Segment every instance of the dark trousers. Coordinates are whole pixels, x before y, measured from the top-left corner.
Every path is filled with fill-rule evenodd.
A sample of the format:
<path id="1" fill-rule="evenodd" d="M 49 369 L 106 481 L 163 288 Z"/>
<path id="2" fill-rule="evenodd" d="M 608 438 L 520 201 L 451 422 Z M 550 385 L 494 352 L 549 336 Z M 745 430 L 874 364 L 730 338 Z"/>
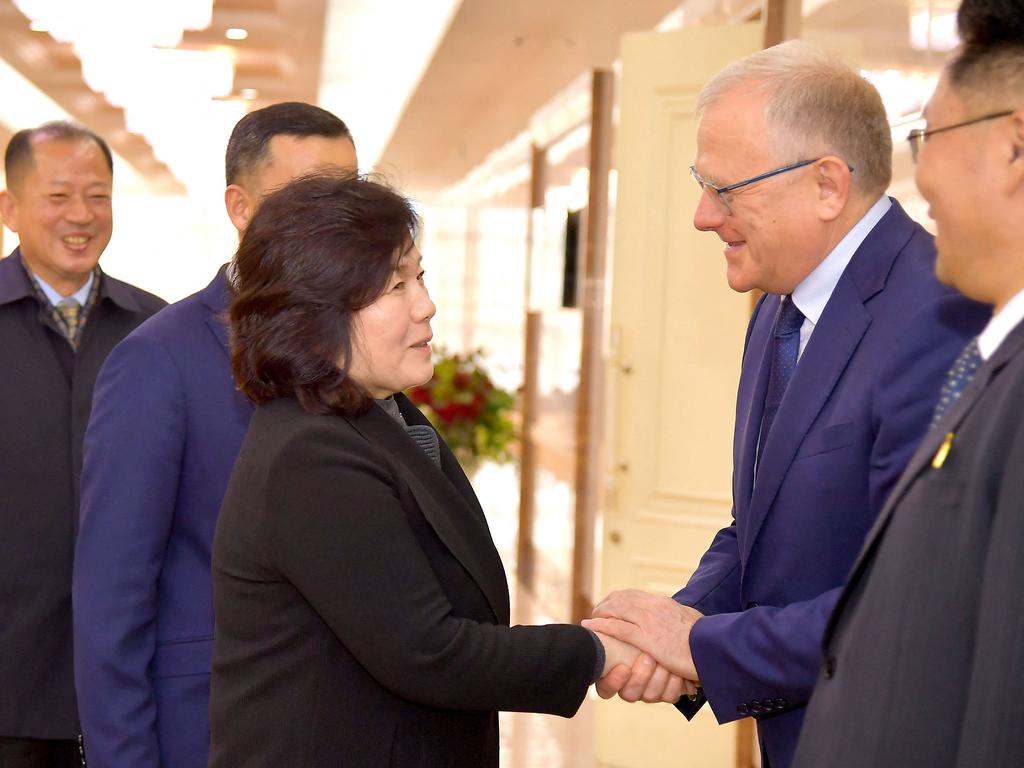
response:
<path id="1" fill-rule="evenodd" d="M 0 767 L 5 768 L 81 768 L 82 764 L 77 740 L 49 740 L 9 737 L 0 737 Z"/>

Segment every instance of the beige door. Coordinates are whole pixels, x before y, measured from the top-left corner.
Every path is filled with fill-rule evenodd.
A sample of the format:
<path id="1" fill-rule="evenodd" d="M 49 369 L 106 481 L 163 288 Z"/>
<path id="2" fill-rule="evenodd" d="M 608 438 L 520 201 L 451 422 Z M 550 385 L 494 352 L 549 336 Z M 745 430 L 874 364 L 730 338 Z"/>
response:
<path id="1" fill-rule="evenodd" d="M 618 186 L 612 290 L 612 355 L 608 374 L 610 418 L 610 468 L 604 515 L 602 593 L 628 586 L 670 595 L 687 581 L 716 531 L 730 521 L 731 434 L 742 345 L 750 309 L 750 299 L 727 288 L 722 244 L 714 234 L 696 232 L 691 223 L 699 191 L 687 172 L 695 153 L 695 99 L 704 82 L 722 66 L 762 47 L 760 24 L 636 34 L 624 37 L 622 57 L 621 116 L 617 150 Z M 691 724 L 669 705 L 626 704 L 618 700 L 599 703 L 597 718 L 597 755 L 600 766 L 734 768 L 737 727 L 719 726 L 706 706 Z"/>

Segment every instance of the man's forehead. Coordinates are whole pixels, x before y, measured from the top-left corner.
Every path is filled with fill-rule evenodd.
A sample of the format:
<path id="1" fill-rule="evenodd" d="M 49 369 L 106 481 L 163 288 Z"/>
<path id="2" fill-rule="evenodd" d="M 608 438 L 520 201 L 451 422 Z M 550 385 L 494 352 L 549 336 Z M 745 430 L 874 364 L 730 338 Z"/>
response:
<path id="1" fill-rule="evenodd" d="M 305 162 L 315 164 L 349 164 L 355 161 L 354 145 L 347 136 L 339 136 L 277 134 L 270 139 L 264 164 Z"/>
<path id="2" fill-rule="evenodd" d="M 32 151 L 26 166 L 26 176 L 34 176 L 47 183 L 54 184 L 70 184 L 74 178 L 82 179 L 83 175 L 88 176 L 88 183 L 92 185 L 102 184 L 109 185 L 113 179 L 101 147 L 87 138 L 73 139 L 42 137 L 31 140 Z"/>

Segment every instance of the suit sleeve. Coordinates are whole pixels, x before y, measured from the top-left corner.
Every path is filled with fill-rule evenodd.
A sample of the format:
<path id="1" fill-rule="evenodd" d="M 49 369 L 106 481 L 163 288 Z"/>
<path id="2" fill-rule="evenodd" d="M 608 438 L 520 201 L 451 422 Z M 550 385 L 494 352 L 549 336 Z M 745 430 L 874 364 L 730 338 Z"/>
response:
<path id="1" fill-rule="evenodd" d="M 842 590 L 838 587 L 809 600 L 778 607 L 733 608 L 736 613 L 717 611 L 696 623 L 691 636 L 691 648 L 704 693 L 720 723 L 746 716 L 737 707 L 757 700 L 785 710 L 807 704 L 821 664 L 821 644 L 827 622 Z M 868 480 L 872 514 L 877 515 L 929 424 L 944 375 L 970 337 L 984 325 L 985 308 L 950 293 L 929 302 L 907 325 L 883 361 L 872 392 L 872 442 Z M 690 718 L 701 703 L 682 702 L 679 709 Z M 683 600 L 706 613 L 700 605 Z"/>
<path id="2" fill-rule="evenodd" d="M 140 768 L 159 766 L 155 699 L 150 670 L 155 651 L 158 581 L 172 524 L 185 432 L 185 405 L 178 371 L 163 348 L 144 336 L 129 336 L 111 352 L 98 378 L 85 443 L 80 520 L 73 579 L 75 673 L 79 707 L 88 761 L 95 766 L 131 765 Z"/>
<path id="3" fill-rule="evenodd" d="M 364 446 L 338 440 L 337 431 L 324 434 L 305 432 L 279 454 L 268 476 L 268 517 L 266 537 L 271 562 L 304 596 L 353 655 L 382 686 L 408 700 L 428 706 L 456 709 L 531 711 L 571 716 L 579 707 L 591 681 L 596 655 L 592 637 L 583 627 L 567 625 L 506 627 L 457 617 L 408 524 L 387 465 Z"/>

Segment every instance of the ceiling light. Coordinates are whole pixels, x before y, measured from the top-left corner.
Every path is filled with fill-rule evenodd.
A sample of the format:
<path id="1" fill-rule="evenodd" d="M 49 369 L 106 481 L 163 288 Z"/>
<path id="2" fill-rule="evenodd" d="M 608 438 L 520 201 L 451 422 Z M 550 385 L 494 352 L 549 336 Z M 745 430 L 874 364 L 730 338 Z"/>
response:
<path id="1" fill-rule="evenodd" d="M 158 158 L 192 191 L 218 188 L 220 158 L 230 129 L 246 110 L 239 100 L 216 101 L 234 93 L 234 49 L 223 47 L 213 50 L 176 50 L 184 31 L 209 28 L 212 18 L 213 0 L 90 0 L 13 0 L 24 15 L 46 27 L 53 39 L 71 44 L 81 63 L 83 81 L 94 91 L 103 94 L 112 105 L 124 108 L 126 129 L 145 138 Z"/>
<path id="2" fill-rule="evenodd" d="M 958 0 L 914 0 L 909 7 L 910 46 L 916 50 L 947 51 L 952 50 L 959 42 L 956 26 L 956 17 Z"/>
<path id="3" fill-rule="evenodd" d="M 235 41 L 245 40 L 248 36 L 247 30 L 243 28 L 228 28 L 225 32 L 225 37 L 230 40 L 237 40 Z"/>
<path id="4" fill-rule="evenodd" d="M 178 0 L 170 3 L 157 0 L 140 0 L 134 3 L 121 0 L 94 0 L 88 3 L 77 0 L 15 0 L 15 4 L 25 16 L 46 26 L 51 35 L 60 42 L 77 43 L 84 39 L 116 41 L 120 36 L 129 35 L 135 44 L 145 46 L 157 45 L 171 47 L 179 43 L 184 30 L 205 29 L 211 24 L 213 0 Z M 116 25 L 110 22 L 116 18 Z"/>

